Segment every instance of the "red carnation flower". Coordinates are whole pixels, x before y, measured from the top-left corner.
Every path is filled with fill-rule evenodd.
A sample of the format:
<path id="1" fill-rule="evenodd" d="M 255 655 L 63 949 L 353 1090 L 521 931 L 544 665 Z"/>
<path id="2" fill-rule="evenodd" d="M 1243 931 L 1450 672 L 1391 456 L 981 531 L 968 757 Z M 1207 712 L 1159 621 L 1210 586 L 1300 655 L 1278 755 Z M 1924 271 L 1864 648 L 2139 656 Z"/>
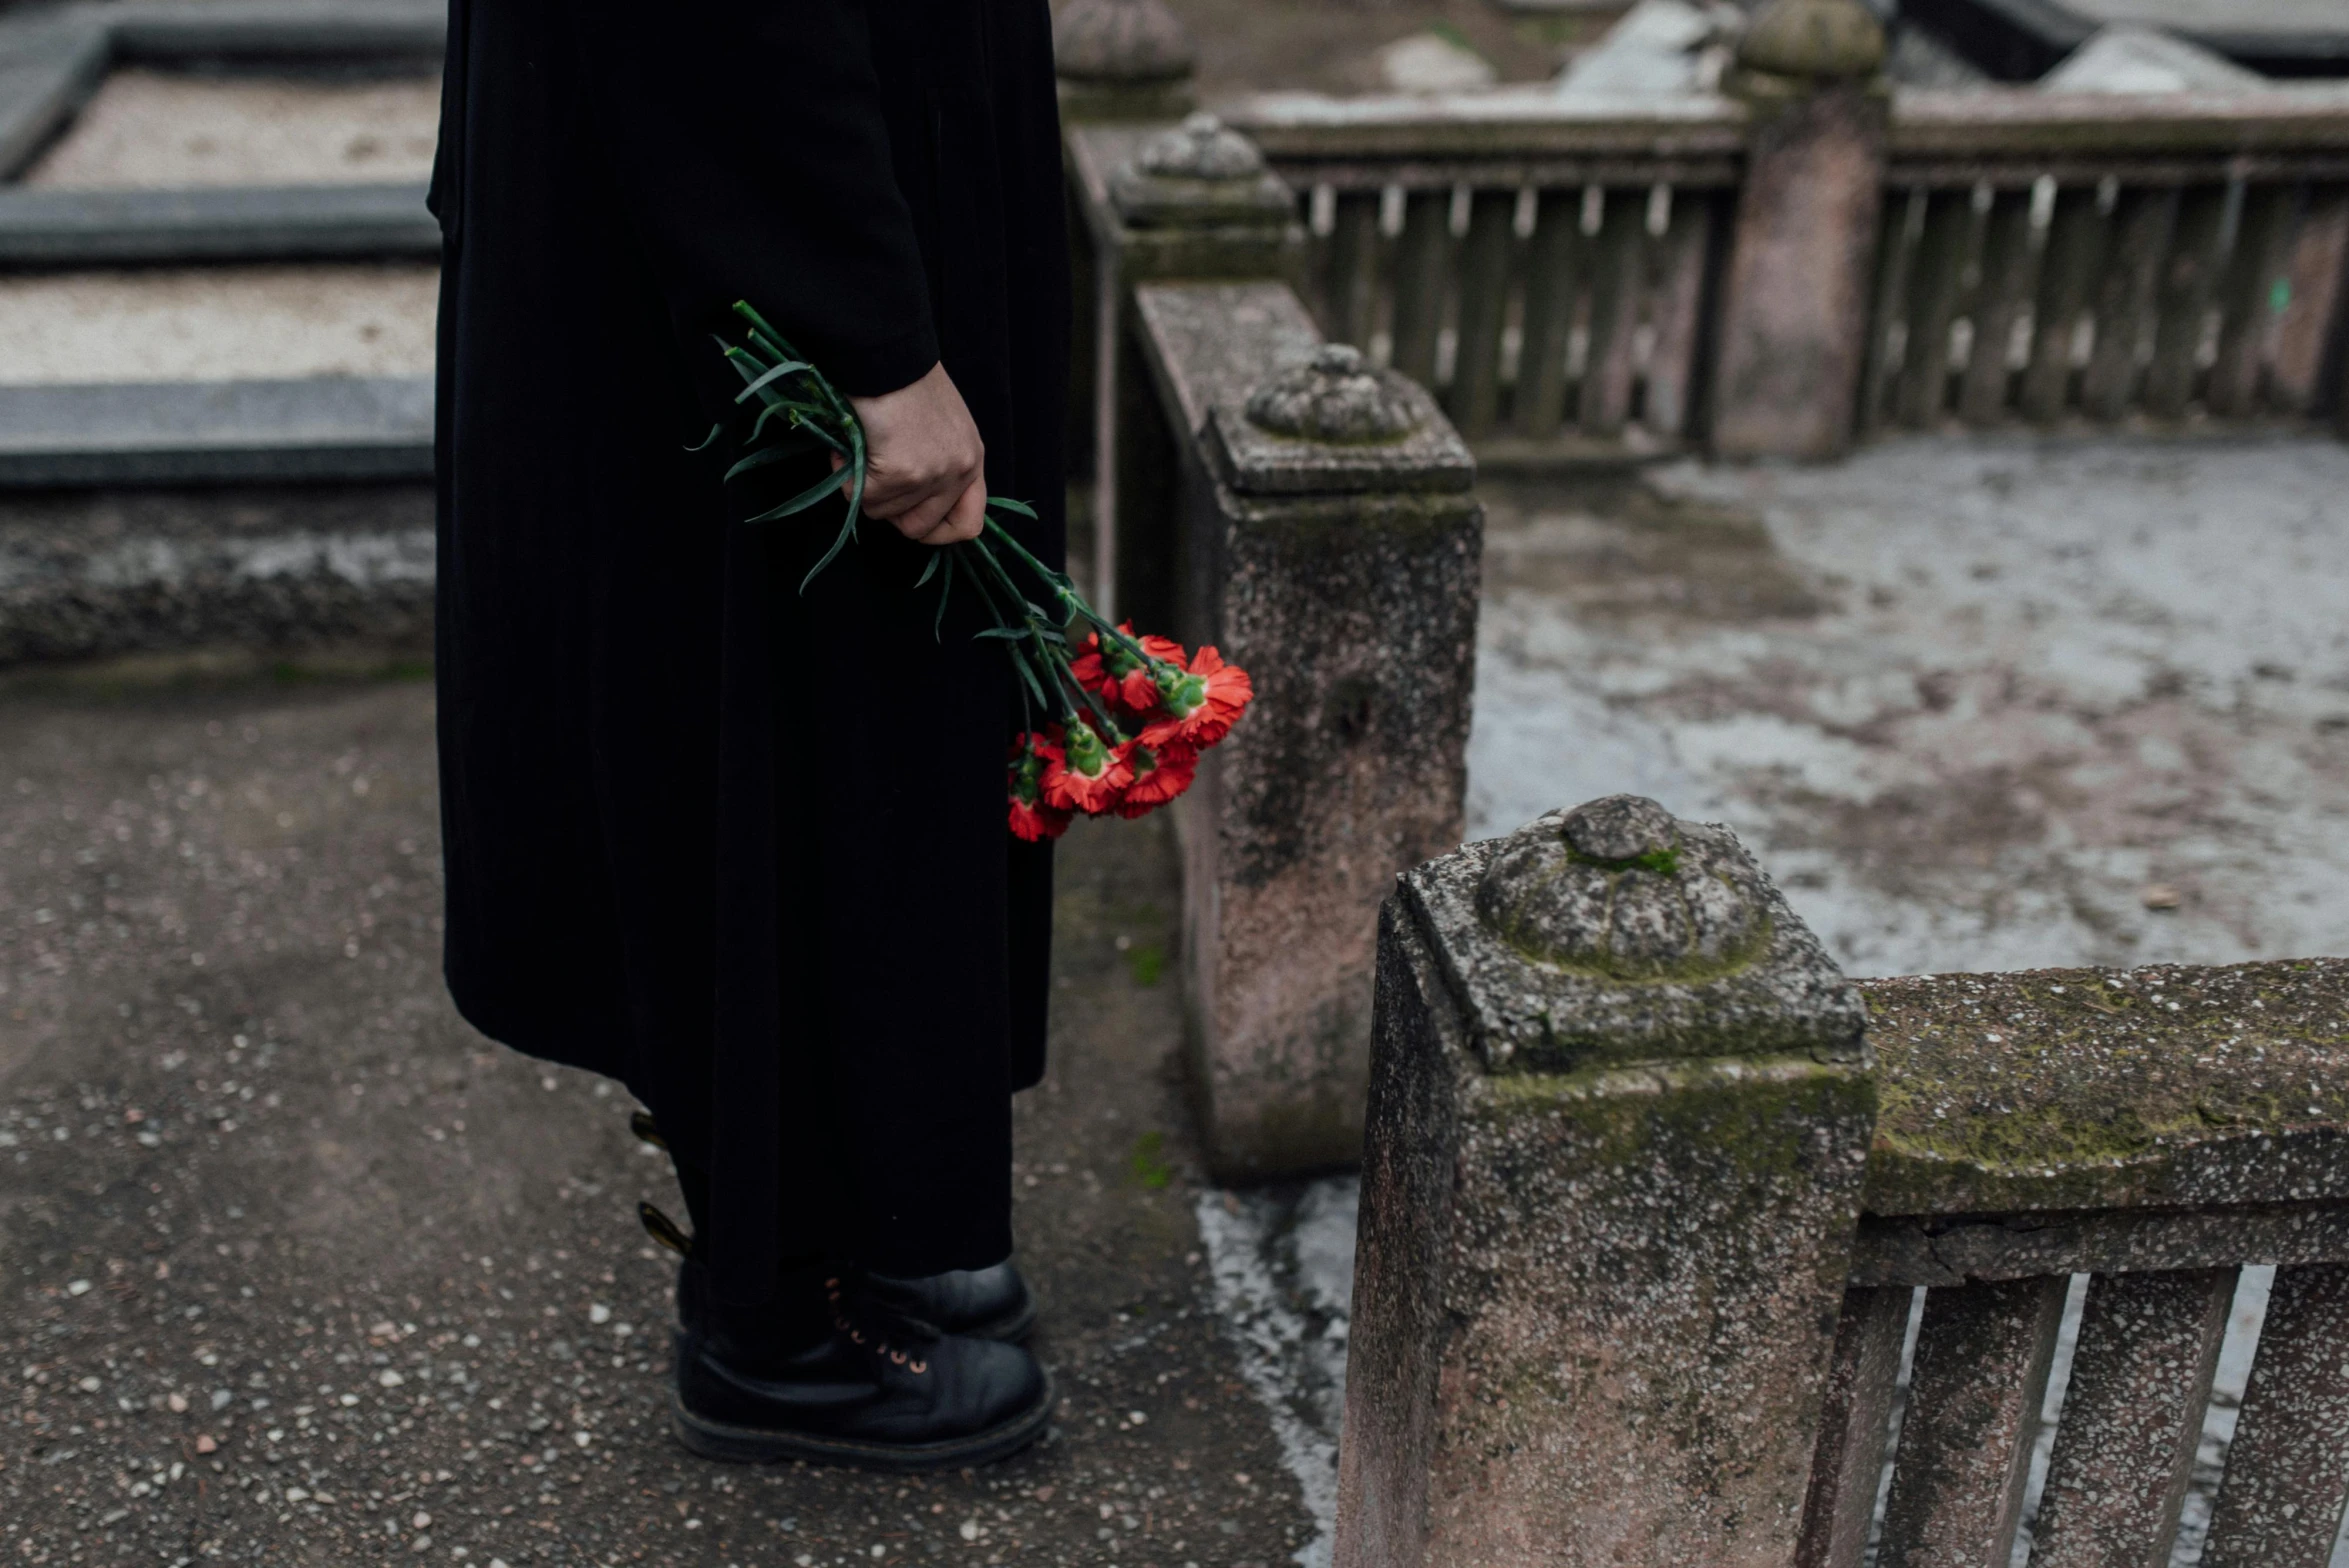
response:
<path id="1" fill-rule="evenodd" d="M 1112 809 L 1133 779 L 1132 767 L 1086 721 L 1077 718 L 1067 726 L 1063 748 L 1046 759 L 1040 783 L 1044 803 L 1057 809 L 1099 815 Z"/>
<path id="2" fill-rule="evenodd" d="M 1184 673 L 1160 679 L 1159 688 L 1164 716 L 1147 726 L 1140 735 L 1144 744 L 1158 749 L 1178 742 L 1201 750 L 1222 740 L 1253 699 L 1252 683 L 1245 669 L 1224 663 L 1216 647 L 1202 645 Z"/>
<path id="3" fill-rule="evenodd" d="M 1146 666 L 1115 640 L 1104 641 L 1098 632 L 1087 634 L 1070 664 L 1070 673 L 1080 686 L 1112 705 L 1124 703 L 1124 691 L 1134 672 L 1146 670 Z M 1121 625 L 1120 630 L 1131 637 L 1133 628 L 1130 622 Z M 1141 713 L 1156 702 L 1152 691 L 1145 708 L 1135 710 Z"/>
<path id="4" fill-rule="evenodd" d="M 1150 665 L 1129 659 L 1130 666 L 1124 675 L 1118 696 L 1120 701 L 1136 715 L 1152 714 L 1160 704 L 1161 694 Z M 1187 659 L 1182 646 L 1171 639 L 1149 633 L 1138 639 L 1145 652 L 1179 672 L 1187 670 Z"/>
<path id="5" fill-rule="evenodd" d="M 1178 742 L 1158 752 L 1135 739 L 1121 748 L 1134 774 L 1134 782 L 1128 786 L 1116 809 L 1118 815 L 1129 819 L 1138 818 L 1182 795 L 1196 779 L 1197 753 Z"/>
<path id="6" fill-rule="evenodd" d="M 1042 781 L 1047 764 L 1060 758 L 1063 752 L 1047 736 L 1027 731 L 1012 746 L 1008 769 L 1009 830 L 1026 843 L 1055 839 L 1065 832 L 1072 818 L 1070 812 L 1050 806 L 1042 799 Z"/>

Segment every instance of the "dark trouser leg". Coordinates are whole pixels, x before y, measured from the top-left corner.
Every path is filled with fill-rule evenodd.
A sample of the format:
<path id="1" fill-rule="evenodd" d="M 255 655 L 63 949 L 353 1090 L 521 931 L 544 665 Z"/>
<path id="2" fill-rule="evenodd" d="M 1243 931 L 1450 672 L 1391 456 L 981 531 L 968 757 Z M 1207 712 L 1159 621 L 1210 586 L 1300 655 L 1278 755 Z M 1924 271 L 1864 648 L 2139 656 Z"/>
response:
<path id="1" fill-rule="evenodd" d="M 935 592 L 912 587 L 932 553 L 869 521 L 858 540 L 801 593 L 800 581 L 826 529 L 779 537 L 772 588 L 779 602 L 777 720 L 784 1094 L 780 1129 L 783 1247 L 831 1252 L 885 1273 L 914 1276 L 988 1266 L 1009 1256 L 1011 944 L 1002 780 L 1008 672 L 999 649 L 972 638 L 981 625 L 967 584 L 934 630 Z"/>

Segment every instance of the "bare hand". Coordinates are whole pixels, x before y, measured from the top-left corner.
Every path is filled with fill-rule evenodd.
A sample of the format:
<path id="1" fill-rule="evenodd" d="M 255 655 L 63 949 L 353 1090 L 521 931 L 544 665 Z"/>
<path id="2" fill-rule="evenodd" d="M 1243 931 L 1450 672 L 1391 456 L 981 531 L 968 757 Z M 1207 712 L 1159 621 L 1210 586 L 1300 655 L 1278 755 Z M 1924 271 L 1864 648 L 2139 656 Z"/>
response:
<path id="1" fill-rule="evenodd" d="M 867 436 L 867 479 L 861 508 L 865 514 L 889 523 L 909 539 L 936 547 L 976 538 L 983 526 L 986 496 L 983 440 L 964 402 L 941 363 L 913 384 L 877 397 L 849 399 Z"/>

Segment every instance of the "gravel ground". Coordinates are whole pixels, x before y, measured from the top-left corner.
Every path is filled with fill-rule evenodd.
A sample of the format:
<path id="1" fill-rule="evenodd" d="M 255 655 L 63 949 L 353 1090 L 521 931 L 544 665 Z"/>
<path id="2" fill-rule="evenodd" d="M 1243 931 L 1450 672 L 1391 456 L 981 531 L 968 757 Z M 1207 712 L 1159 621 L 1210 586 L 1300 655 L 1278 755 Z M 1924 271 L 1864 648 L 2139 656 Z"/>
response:
<path id="1" fill-rule="evenodd" d="M 439 988 L 430 689 L 417 682 L 168 682 L 150 668 L 0 691 L 0 1342 L 13 1394 L 0 1433 L 0 1559 L 12 1562 L 846 1563 L 910 1557 L 993 1564 L 1271 1565 L 1313 1534 L 1272 1429 L 1215 1317 L 1195 1222 L 1196 1164 L 1167 1060 L 1179 1028 L 1165 959 L 1174 901 L 1170 844 L 1150 827 L 1082 828 L 1067 841 L 1054 1073 L 1020 1108 L 1020 1235 L 1045 1310 L 1038 1346 L 1064 1397 L 1048 1444 L 991 1469 L 913 1481 L 803 1468 L 724 1469 L 686 1455 L 665 1430 L 670 1270 L 631 1217 L 640 1195 L 678 1209 L 663 1163 L 630 1141 L 617 1087 L 506 1053 L 457 1021 Z"/>

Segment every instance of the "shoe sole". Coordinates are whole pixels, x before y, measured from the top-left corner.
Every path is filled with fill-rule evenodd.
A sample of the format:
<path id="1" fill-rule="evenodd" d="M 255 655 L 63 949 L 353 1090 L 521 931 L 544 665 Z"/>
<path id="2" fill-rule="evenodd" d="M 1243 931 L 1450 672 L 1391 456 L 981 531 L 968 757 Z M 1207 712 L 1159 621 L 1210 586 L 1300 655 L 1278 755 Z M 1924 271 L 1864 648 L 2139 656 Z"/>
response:
<path id="1" fill-rule="evenodd" d="M 703 1457 L 730 1463 L 767 1464 L 796 1460 L 903 1473 L 982 1465 L 1010 1457 L 1040 1438 L 1048 1426 L 1055 1395 L 1049 1376 L 1041 1398 L 1034 1407 L 984 1433 L 928 1444 L 881 1444 L 735 1426 L 705 1419 L 688 1410 L 672 1386 L 670 1398 L 676 1433 L 685 1447 Z"/>

